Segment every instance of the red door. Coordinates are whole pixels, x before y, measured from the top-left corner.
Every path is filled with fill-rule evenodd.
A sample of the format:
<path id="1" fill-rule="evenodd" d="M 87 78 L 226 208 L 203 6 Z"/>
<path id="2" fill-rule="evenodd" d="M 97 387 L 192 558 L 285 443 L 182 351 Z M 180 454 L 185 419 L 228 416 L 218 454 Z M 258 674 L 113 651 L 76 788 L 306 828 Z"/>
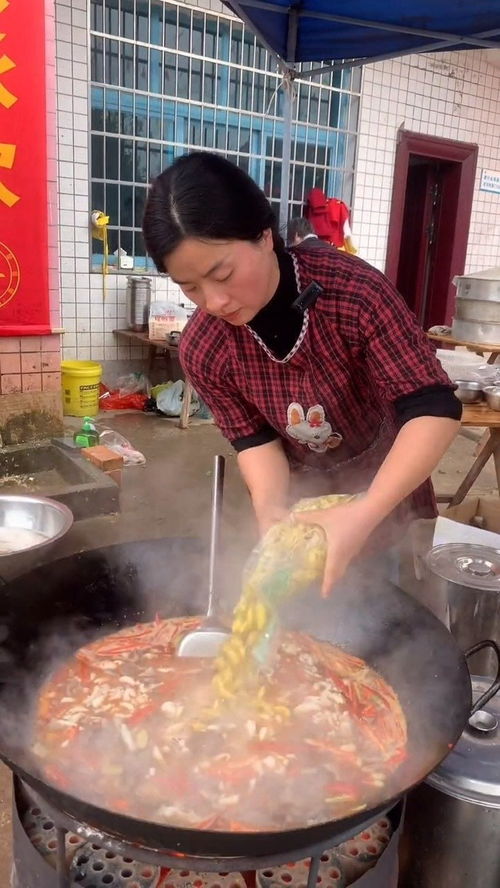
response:
<path id="1" fill-rule="evenodd" d="M 395 284 L 425 329 L 437 324 L 449 323 L 453 314 L 455 294 L 451 279 L 464 271 L 477 156 L 477 146 L 401 131 L 398 136 L 386 266 L 386 274 Z"/>
<path id="2" fill-rule="evenodd" d="M 409 164 L 401 241 L 401 248 L 396 285 L 421 324 L 426 328 L 442 321 L 437 320 L 446 310 L 446 293 L 440 292 L 436 264 L 443 252 L 449 253 L 454 231 L 447 225 L 442 223 L 441 213 L 444 182 L 447 172 L 445 166 L 429 159 L 412 156 Z"/>

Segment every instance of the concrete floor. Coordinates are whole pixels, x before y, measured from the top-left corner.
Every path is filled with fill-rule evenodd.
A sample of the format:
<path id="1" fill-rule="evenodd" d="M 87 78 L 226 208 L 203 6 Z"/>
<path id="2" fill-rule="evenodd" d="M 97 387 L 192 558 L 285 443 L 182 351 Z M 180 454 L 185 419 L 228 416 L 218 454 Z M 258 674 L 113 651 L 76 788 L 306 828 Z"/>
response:
<path id="1" fill-rule="evenodd" d="M 100 425 L 114 428 L 130 440 L 132 445 L 143 452 L 147 460 L 145 467 L 131 467 L 124 470 L 120 514 L 78 522 L 63 541 L 53 548 L 46 560 L 113 543 L 170 536 L 192 536 L 206 538 L 208 533 L 211 465 L 213 456 L 219 452 L 227 456 L 227 469 L 223 529 L 223 555 L 226 559 L 226 575 L 237 578 L 245 556 L 257 535 L 247 496 L 238 473 L 235 456 L 214 426 L 205 422 L 194 424 L 186 431 L 179 430 L 174 421 L 139 414 L 125 413 L 114 415 L 102 415 Z M 446 493 L 455 489 L 472 462 L 477 440 L 461 435 L 444 458 L 434 477 L 437 492 Z M 0 888 L 8 887 L 10 875 L 10 778 L 5 768 L 0 767 Z M 496 479 L 492 464 L 487 464 L 472 491 L 482 495 L 497 492 Z M 18 562 L 12 566 L 12 574 L 21 570 Z"/>

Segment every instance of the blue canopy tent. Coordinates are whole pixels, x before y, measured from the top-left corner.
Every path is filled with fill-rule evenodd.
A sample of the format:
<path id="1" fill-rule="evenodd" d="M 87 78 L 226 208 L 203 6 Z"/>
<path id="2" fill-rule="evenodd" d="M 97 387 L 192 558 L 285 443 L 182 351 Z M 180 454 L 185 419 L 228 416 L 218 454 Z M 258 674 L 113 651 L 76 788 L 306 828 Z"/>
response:
<path id="1" fill-rule="evenodd" d="M 309 78 L 327 71 L 381 61 L 414 53 L 471 49 L 500 48 L 500 0 L 475 0 L 471 3 L 464 0 L 351 0 L 350 4 L 336 0 L 230 0 L 225 4 L 253 30 L 268 50 L 277 56 L 284 75 L 285 93 L 283 152 L 280 218 L 282 226 L 287 222 L 292 115 L 292 83 L 298 63 L 331 60 L 331 64 L 315 67 L 299 76 Z"/>

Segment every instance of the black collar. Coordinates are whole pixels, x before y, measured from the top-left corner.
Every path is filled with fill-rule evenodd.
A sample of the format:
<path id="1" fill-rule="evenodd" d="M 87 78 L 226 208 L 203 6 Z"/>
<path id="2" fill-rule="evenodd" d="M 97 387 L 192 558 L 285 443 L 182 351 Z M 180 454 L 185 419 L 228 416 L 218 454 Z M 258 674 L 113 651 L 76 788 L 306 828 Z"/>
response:
<path id="1" fill-rule="evenodd" d="M 277 255 L 279 265 L 280 277 L 278 286 L 271 300 L 252 320 L 248 325 L 261 339 L 277 358 L 281 360 L 287 356 L 295 344 L 302 329 L 303 321 L 303 314 L 292 308 L 292 304 L 298 296 L 298 291 L 293 260 L 289 253 L 283 252 Z"/>

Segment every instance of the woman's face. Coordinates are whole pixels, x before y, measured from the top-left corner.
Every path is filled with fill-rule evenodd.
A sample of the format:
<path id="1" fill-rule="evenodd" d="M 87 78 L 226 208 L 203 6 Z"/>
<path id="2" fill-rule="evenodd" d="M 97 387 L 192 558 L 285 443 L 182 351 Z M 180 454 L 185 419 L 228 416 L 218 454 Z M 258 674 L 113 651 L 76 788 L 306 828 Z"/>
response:
<path id="1" fill-rule="evenodd" d="M 165 269 L 174 281 L 179 284 L 184 294 L 201 309 L 236 326 L 248 323 L 271 299 L 279 283 L 279 268 L 270 230 L 266 230 L 257 242 L 237 240 L 201 240 L 191 237 L 186 238 L 164 261 Z"/>

